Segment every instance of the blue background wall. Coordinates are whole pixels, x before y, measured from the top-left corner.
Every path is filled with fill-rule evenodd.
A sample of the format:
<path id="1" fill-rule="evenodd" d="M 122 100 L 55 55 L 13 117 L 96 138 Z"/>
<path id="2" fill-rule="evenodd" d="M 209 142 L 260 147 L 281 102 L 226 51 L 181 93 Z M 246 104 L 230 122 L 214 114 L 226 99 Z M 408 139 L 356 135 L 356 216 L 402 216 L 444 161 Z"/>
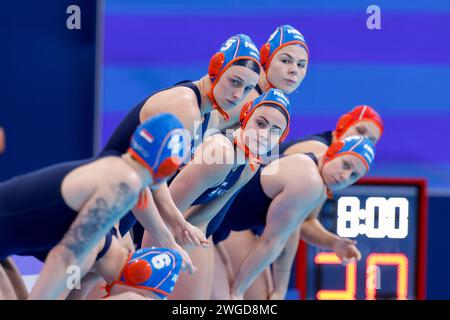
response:
<path id="1" fill-rule="evenodd" d="M 0 181 L 59 162 L 90 157 L 94 152 L 96 61 L 96 1 L 88 0 L 45 0 L 41 1 L 25 0 L 15 1 L 7 0 L 2 2 L 0 12 L 0 37 L 1 41 L 0 60 L 1 69 L 0 86 L 0 126 L 5 129 L 6 139 L 6 152 L 0 156 Z M 17 257 L 16 261 L 26 281 L 33 278 L 40 272 L 41 264 L 34 259 Z M 81 9 L 81 30 L 67 30 L 66 20 L 69 16 L 66 11 L 69 5 L 78 5 Z"/>
<path id="2" fill-rule="evenodd" d="M 385 135 L 379 145 L 376 164 L 371 174 L 411 176 L 409 175 L 427 175 L 433 187 L 447 187 L 450 181 L 450 148 L 442 148 L 442 140 L 437 137 L 446 136 L 450 121 L 450 43 L 449 39 L 450 21 L 450 2 L 438 1 L 378 1 L 381 11 L 381 30 L 370 30 L 366 28 L 367 8 L 372 1 L 354 1 L 343 4 L 337 1 L 284 1 L 282 6 L 275 1 L 240 2 L 236 1 L 126 1 L 109 0 L 106 4 L 104 62 L 104 136 L 109 136 L 110 132 L 128 109 L 150 93 L 183 79 L 197 79 L 206 73 L 209 58 L 225 39 L 236 33 L 245 33 L 251 36 L 257 46 L 261 46 L 275 28 L 280 24 L 289 23 L 299 28 L 308 41 L 311 54 L 308 74 L 298 92 L 290 96 L 294 106 L 294 126 L 291 137 L 327 129 L 334 125 L 338 116 L 358 104 L 366 103 L 375 107 L 384 117 L 386 125 Z"/>
<path id="3" fill-rule="evenodd" d="M 3 1 L 0 12 L 0 37 L 2 44 L 0 52 L 1 74 L 1 85 L 0 126 L 4 127 L 7 141 L 6 153 L 0 157 L 0 181 L 18 174 L 28 172 L 47 165 L 64 161 L 89 157 L 93 153 L 95 87 L 96 5 L 95 1 L 85 0 L 48 0 L 44 1 Z M 69 30 L 66 26 L 66 20 L 69 16 L 66 11 L 71 4 L 79 5 L 82 9 L 81 30 Z"/>

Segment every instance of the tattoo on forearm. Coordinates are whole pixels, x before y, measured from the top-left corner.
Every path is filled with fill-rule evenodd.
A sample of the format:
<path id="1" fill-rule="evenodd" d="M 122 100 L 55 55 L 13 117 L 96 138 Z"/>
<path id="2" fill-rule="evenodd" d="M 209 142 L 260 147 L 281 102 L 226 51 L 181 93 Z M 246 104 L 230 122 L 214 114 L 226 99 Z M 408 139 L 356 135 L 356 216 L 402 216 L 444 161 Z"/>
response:
<path id="1" fill-rule="evenodd" d="M 130 187 L 125 182 L 120 182 L 119 184 L 111 186 L 114 196 L 114 201 L 109 208 L 106 198 L 101 197 L 97 197 L 94 204 L 87 209 L 87 214 L 79 214 L 70 228 L 60 243 L 69 249 L 77 256 L 87 253 L 112 227 L 116 221 L 131 209 L 136 200 L 136 195 L 132 192 Z"/>

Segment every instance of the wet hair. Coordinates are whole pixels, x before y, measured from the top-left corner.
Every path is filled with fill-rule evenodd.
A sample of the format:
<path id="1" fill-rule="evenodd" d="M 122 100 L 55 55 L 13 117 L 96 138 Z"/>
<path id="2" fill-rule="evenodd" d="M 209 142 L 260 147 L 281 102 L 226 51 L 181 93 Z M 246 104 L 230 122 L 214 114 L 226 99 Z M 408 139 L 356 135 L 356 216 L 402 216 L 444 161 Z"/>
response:
<path id="1" fill-rule="evenodd" d="M 250 59 L 241 59 L 234 61 L 231 65 L 231 66 L 236 65 L 243 66 L 253 71 L 259 75 L 260 73 L 261 68 L 259 64 L 255 61 Z"/>
<path id="2" fill-rule="evenodd" d="M 277 110 L 281 113 L 283 114 L 283 115 L 286 119 L 287 123 L 289 123 L 289 121 L 290 117 L 285 108 L 283 108 L 276 104 L 272 103 L 264 103 L 263 106 L 267 107 L 271 107 Z"/>

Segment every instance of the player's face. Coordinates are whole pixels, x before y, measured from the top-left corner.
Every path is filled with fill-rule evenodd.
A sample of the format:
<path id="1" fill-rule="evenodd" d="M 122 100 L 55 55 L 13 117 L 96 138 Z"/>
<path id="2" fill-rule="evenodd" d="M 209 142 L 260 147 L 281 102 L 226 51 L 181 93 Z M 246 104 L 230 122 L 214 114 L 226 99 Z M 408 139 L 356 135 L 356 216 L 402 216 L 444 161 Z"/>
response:
<path id="1" fill-rule="evenodd" d="M 381 133 L 379 127 L 375 125 L 376 124 L 371 121 L 365 120 L 362 120 L 349 127 L 344 133 L 340 139 L 345 139 L 346 137 L 355 136 L 362 136 L 366 137 L 371 140 L 371 142 L 375 145 L 378 141 L 380 138 Z"/>
<path id="2" fill-rule="evenodd" d="M 281 136 L 285 132 L 287 125 L 287 121 L 284 115 L 275 108 L 271 107 L 260 106 L 254 110 L 244 129 L 244 138 L 246 139 L 246 143 L 252 153 L 259 155 L 265 155 L 277 145 Z"/>
<path id="3" fill-rule="evenodd" d="M 244 66 L 234 65 L 227 69 L 214 87 L 214 96 L 218 105 L 225 110 L 229 110 L 239 106 L 246 97 L 250 91 L 254 89 L 259 80 L 259 74 Z"/>
<path id="4" fill-rule="evenodd" d="M 272 85 L 281 90 L 286 94 L 290 94 L 299 87 L 305 76 L 307 71 L 308 62 L 307 61 L 307 53 L 305 49 L 297 45 L 289 45 L 279 50 L 272 59 L 267 74 L 268 79 Z"/>
<path id="5" fill-rule="evenodd" d="M 346 155 L 339 156 L 328 162 L 323 166 L 322 171 L 322 176 L 327 187 L 332 190 L 338 190 L 343 189 L 351 185 L 364 176 L 366 172 L 366 168 L 362 160 L 356 156 L 349 154 L 344 154 Z"/>

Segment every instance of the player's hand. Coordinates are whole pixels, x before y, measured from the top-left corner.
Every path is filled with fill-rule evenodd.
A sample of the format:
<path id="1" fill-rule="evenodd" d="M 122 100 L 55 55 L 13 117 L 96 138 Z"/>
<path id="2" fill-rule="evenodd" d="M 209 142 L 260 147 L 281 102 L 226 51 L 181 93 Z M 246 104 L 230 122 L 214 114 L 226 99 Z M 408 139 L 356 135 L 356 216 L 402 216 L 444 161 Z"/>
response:
<path id="1" fill-rule="evenodd" d="M 210 243 L 206 238 L 203 232 L 198 228 L 192 225 L 188 222 L 183 222 L 183 223 L 173 228 L 174 237 L 177 243 L 186 249 L 189 249 L 193 247 L 208 247 Z"/>
<path id="2" fill-rule="evenodd" d="M 195 273 L 198 269 L 194 266 L 191 259 L 189 255 L 181 246 L 176 243 L 170 246 L 170 249 L 173 249 L 179 252 L 183 260 L 181 269 L 183 270 L 181 271 L 187 272 L 191 275 Z"/>
<path id="3" fill-rule="evenodd" d="M 355 261 L 359 261 L 361 258 L 361 254 L 357 247 L 356 246 L 357 242 L 355 240 L 351 240 L 346 238 L 339 238 L 335 243 L 333 247 L 333 249 L 336 254 L 341 260 L 343 265 L 345 265 L 351 262 Z"/>

